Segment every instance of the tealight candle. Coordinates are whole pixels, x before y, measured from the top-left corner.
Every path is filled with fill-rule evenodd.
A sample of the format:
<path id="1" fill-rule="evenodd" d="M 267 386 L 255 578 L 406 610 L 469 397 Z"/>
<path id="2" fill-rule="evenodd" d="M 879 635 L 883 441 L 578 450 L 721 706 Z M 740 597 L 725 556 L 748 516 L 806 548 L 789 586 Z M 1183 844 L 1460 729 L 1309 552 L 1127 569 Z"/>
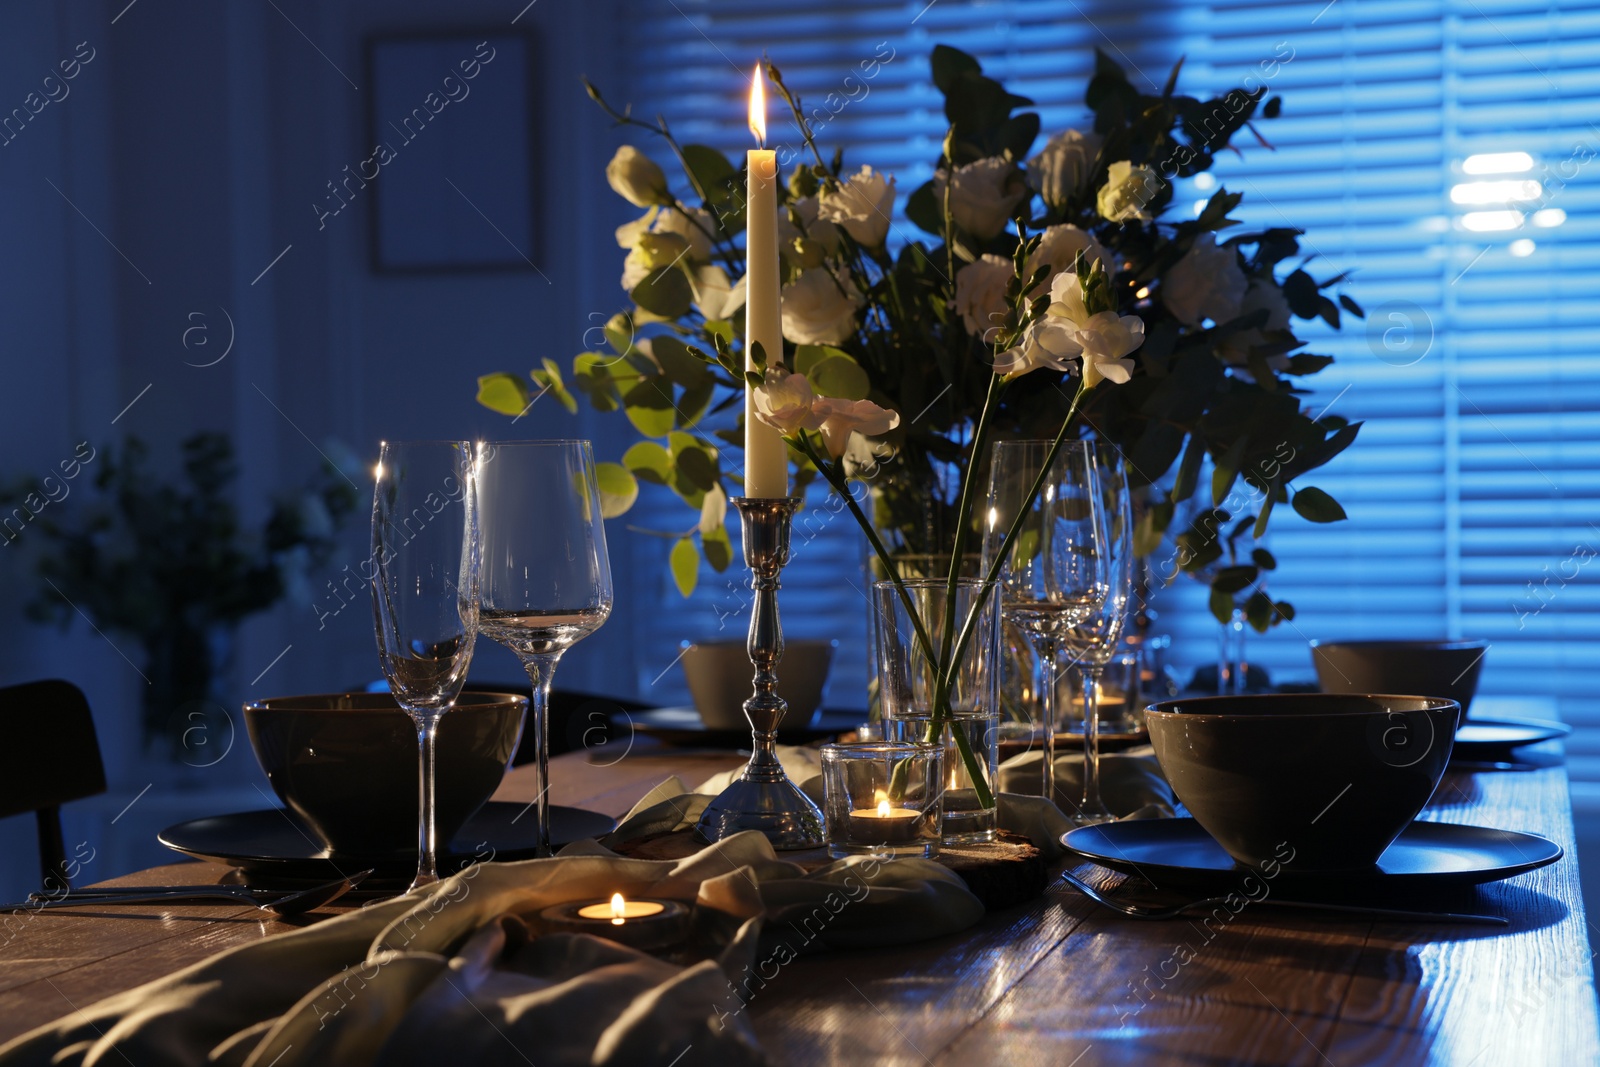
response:
<path id="1" fill-rule="evenodd" d="M 607 902 L 571 902 L 546 908 L 539 915 L 546 932 L 584 933 L 608 939 L 642 950 L 669 948 L 682 943 L 686 938 L 689 914 L 688 908 L 678 901 L 630 900 L 616 892 Z"/>
<path id="2" fill-rule="evenodd" d="M 910 808 L 892 806 L 885 794 L 880 793 L 881 798 L 875 808 L 863 808 L 851 810 L 849 814 L 851 838 L 858 841 L 874 841 L 884 844 L 899 844 L 911 841 L 916 829 L 916 822 L 924 813 Z"/>
<path id="3" fill-rule="evenodd" d="M 825 818 L 829 853 L 837 858 L 859 853 L 888 854 L 894 856 L 932 856 L 938 851 L 942 818 L 942 746 L 901 742 L 870 742 L 824 745 L 821 752 Z"/>

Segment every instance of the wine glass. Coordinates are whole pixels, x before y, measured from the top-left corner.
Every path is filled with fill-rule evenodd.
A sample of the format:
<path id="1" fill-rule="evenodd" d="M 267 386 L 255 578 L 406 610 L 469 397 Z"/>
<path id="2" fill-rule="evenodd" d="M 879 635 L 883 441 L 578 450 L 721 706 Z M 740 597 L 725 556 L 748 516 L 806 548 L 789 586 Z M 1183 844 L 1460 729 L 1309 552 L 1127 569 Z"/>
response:
<path id="1" fill-rule="evenodd" d="M 483 444 L 476 481 L 484 561 L 480 597 L 481 632 L 512 650 L 520 658 L 532 685 L 530 705 L 535 744 L 538 855 L 550 855 L 547 707 L 553 673 L 564 651 L 605 623 L 613 606 L 613 590 L 593 457 L 589 441 L 555 440 Z"/>
<path id="2" fill-rule="evenodd" d="M 474 493 L 474 456 L 469 441 L 383 442 L 376 470 L 372 527 L 374 617 L 380 660 L 392 694 L 417 726 L 419 742 L 419 855 L 413 889 L 436 882 L 435 751 L 438 720 L 455 705 L 465 679 L 478 631 L 479 544 Z"/>
<path id="3" fill-rule="evenodd" d="M 1078 669 L 1083 708 L 1085 758 L 1082 801 L 1075 820 L 1083 824 L 1108 821 L 1114 817 L 1104 806 L 1099 783 L 1100 676 L 1120 642 L 1131 591 L 1133 560 L 1132 533 L 1133 518 L 1126 467 L 1121 452 L 1111 442 L 1097 441 L 1088 445 L 1096 476 L 1105 531 L 1106 592 L 1097 609 L 1078 622 L 1062 640 L 1063 647 Z"/>
<path id="4" fill-rule="evenodd" d="M 1000 572 L 1002 616 L 1029 637 L 1044 677 L 1040 697 L 1044 749 L 1043 796 L 1055 799 L 1054 744 L 1057 718 L 1055 679 L 1064 642 L 1078 626 L 1102 612 L 1109 581 L 1103 501 L 1090 442 L 1065 441 L 1047 468 L 1051 441 L 998 441 L 993 448 L 985 514 L 984 560 L 986 572 L 998 556 L 1008 530 L 1022 512 L 1035 482 L 1043 480 Z"/>

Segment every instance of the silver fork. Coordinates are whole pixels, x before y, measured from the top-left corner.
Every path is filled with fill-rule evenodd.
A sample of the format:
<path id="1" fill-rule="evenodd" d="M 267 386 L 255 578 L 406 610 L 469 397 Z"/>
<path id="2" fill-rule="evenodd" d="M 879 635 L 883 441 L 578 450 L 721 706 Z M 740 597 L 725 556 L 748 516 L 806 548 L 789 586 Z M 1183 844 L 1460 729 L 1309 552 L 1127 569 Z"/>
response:
<path id="1" fill-rule="evenodd" d="M 1470 913 L 1426 912 L 1337 903 L 1294 901 L 1265 897 L 1252 903 L 1257 905 L 1311 911 L 1344 913 L 1402 921 L 1507 926 L 1510 921 L 1500 916 Z M 1062 874 L 1063 880 L 1097 903 L 1126 917 L 1143 920 L 1164 920 L 1213 909 L 1226 904 L 1228 897 L 1210 897 L 1168 907 L 1130 904 L 1112 899 L 1065 870 Z"/>

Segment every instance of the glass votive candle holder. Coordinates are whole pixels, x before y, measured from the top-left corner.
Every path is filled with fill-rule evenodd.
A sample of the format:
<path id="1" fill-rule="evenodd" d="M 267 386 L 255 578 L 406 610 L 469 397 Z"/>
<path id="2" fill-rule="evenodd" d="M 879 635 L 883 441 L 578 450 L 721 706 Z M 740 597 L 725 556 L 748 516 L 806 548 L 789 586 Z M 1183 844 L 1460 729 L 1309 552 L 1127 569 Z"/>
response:
<path id="1" fill-rule="evenodd" d="M 943 746 L 916 743 L 879 741 L 822 746 L 821 755 L 828 852 L 836 859 L 855 854 L 928 857 L 937 853 L 942 831 Z"/>

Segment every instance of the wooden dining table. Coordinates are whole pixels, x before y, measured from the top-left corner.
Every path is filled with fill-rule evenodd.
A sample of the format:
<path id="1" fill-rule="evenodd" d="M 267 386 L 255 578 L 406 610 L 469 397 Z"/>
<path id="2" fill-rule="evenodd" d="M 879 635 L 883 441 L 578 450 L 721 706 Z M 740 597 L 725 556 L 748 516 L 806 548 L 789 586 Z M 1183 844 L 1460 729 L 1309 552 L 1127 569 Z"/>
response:
<path id="1" fill-rule="evenodd" d="M 1479 888 L 1449 906 L 1509 917 L 1509 927 L 1416 923 L 1249 906 L 1222 927 L 1187 918 L 1149 922 L 1125 919 L 1088 900 L 1058 877 L 1036 900 L 990 914 L 959 934 L 894 948 L 817 953 L 789 962 L 749 1000 L 745 1011 L 774 1064 L 1045 1064 L 1080 1067 L 1102 1064 L 1443 1065 L 1579 1065 L 1600 1063 L 1600 1036 L 1590 941 L 1579 884 L 1566 772 L 1554 742 L 1531 751 L 1535 770 L 1449 771 L 1421 818 L 1537 833 L 1558 842 L 1567 855 L 1551 866 Z M 0 1041 L 112 994 L 171 973 L 221 950 L 293 928 L 250 907 L 187 905 L 53 911 L 0 917 Z M 640 738 L 620 757 L 616 746 L 564 755 L 551 762 L 552 801 L 621 816 L 649 789 L 673 774 L 690 787 L 741 762 L 735 754 L 674 749 Z M 151 868 L 108 883 L 145 886 L 216 879 L 223 868 L 186 863 Z M 497 798 L 530 801 L 535 790 L 528 768 L 509 773 Z M 1104 889 L 1117 888 L 1125 876 L 1093 866 L 1057 863 Z"/>

